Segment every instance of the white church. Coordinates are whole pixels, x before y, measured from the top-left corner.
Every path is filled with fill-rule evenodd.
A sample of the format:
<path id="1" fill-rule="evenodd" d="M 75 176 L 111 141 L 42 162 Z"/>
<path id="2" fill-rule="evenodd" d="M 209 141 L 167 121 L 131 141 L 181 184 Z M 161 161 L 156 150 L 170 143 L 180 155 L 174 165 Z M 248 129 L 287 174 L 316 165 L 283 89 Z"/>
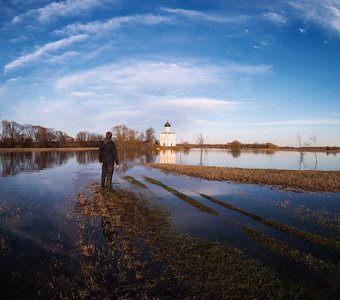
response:
<path id="1" fill-rule="evenodd" d="M 164 132 L 160 134 L 160 146 L 163 147 L 171 147 L 176 146 L 176 134 L 172 132 L 170 122 L 169 124 L 168 120 L 164 126 Z"/>

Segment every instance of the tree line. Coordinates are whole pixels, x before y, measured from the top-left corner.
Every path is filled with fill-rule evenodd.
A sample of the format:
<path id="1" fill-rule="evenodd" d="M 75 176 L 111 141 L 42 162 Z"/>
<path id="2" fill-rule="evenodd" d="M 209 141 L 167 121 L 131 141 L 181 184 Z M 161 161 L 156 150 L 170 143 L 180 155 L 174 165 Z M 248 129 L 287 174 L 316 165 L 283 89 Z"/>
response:
<path id="1" fill-rule="evenodd" d="M 84 147 L 97 147 L 100 141 L 104 138 L 102 134 L 94 133 L 87 131 L 82 131 L 78 132 L 75 138 L 62 131 L 56 130 L 52 128 L 48 128 L 38 125 L 25 124 L 23 125 L 14 121 L 2 120 L 0 126 L 0 148 L 39 148 Z M 152 146 L 158 143 L 158 141 L 155 136 L 155 130 L 151 127 L 142 132 L 129 128 L 125 125 L 118 125 L 111 128 L 113 137 L 118 147 L 130 147 Z"/>

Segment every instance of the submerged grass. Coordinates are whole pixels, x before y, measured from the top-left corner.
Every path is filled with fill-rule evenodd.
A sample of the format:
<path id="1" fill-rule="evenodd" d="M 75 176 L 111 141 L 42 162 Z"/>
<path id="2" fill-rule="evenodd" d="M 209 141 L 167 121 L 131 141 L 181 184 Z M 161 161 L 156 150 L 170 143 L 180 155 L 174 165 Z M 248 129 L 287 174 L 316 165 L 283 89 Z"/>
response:
<path id="1" fill-rule="evenodd" d="M 93 240 L 93 227 L 79 226 L 79 238 L 81 273 L 70 279 L 62 276 L 54 278 L 52 285 L 59 293 L 64 298 L 96 299 L 100 298 L 113 299 L 274 299 L 317 299 L 317 295 L 290 283 L 281 281 L 269 268 L 254 260 L 248 258 L 238 249 L 216 242 L 193 238 L 176 232 L 171 226 L 168 213 L 161 208 L 152 204 L 145 196 L 118 189 L 115 193 L 99 192 L 93 190 L 86 195 L 78 195 L 79 201 L 72 211 L 72 219 L 81 224 L 88 223 L 92 224 L 92 220 L 100 220 L 100 227 L 107 242 L 105 247 Z"/>
<path id="2" fill-rule="evenodd" d="M 232 221 L 228 221 L 239 227 L 249 236 L 256 242 L 261 245 L 265 247 L 275 251 L 285 256 L 293 258 L 297 261 L 302 263 L 309 268 L 319 270 L 334 270 L 335 267 L 326 262 L 321 259 L 313 257 L 312 255 L 303 253 L 297 249 L 291 247 L 285 243 L 261 233 L 246 226 L 237 223 Z M 235 210 L 244 214 L 248 216 L 252 214 L 242 210 L 228 203 L 219 200 L 207 195 L 199 193 L 201 196 L 214 203 L 229 209 Z M 152 179 L 152 183 L 156 181 L 159 186 L 165 187 L 166 185 L 156 180 Z M 131 176 L 130 182 L 135 183 L 135 179 Z M 260 217 L 257 216 L 258 221 Z M 150 182 L 150 178 L 147 180 Z"/>
<path id="3" fill-rule="evenodd" d="M 199 193 L 202 197 L 214 203 L 247 216 L 256 221 L 258 221 L 270 227 L 275 229 L 306 240 L 329 248 L 338 252 L 340 252 L 340 242 L 332 239 L 326 238 L 320 236 L 285 224 L 263 217 L 257 215 L 244 210 L 233 205 L 227 202 L 216 199 L 215 198 L 205 194 Z"/>
<path id="4" fill-rule="evenodd" d="M 132 184 L 136 186 L 137 187 L 144 189 L 148 189 L 146 185 L 143 183 L 134 178 L 135 177 L 129 176 L 125 176 L 121 178 Z"/>
<path id="5" fill-rule="evenodd" d="M 209 207 L 190 197 L 166 185 L 160 181 L 157 180 L 146 176 L 143 177 L 150 183 L 159 186 L 163 188 L 185 202 L 194 207 L 195 207 L 203 212 L 216 215 L 218 214 L 216 211 Z"/>
<path id="6" fill-rule="evenodd" d="M 297 249 L 291 247 L 285 243 L 250 228 L 246 226 L 242 225 L 241 227 L 247 235 L 251 237 L 254 241 L 261 245 L 273 250 L 285 256 L 290 257 L 302 263 L 309 268 L 317 270 L 336 271 L 336 268 L 323 260 L 302 252 Z"/>

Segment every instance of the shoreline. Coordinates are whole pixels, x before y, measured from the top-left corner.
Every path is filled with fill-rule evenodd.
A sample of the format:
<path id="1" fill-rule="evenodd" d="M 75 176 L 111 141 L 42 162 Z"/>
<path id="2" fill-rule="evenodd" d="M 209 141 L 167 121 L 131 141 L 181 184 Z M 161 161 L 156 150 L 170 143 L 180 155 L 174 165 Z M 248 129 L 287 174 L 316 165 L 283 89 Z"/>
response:
<path id="1" fill-rule="evenodd" d="M 340 192 L 340 171 L 317 171 L 305 170 L 301 171 L 295 170 L 269 169 L 249 169 L 222 167 L 183 165 L 169 164 L 151 163 L 147 163 L 146 166 L 160 169 L 166 171 L 198 178 L 217 181 L 224 181 L 245 184 L 267 185 L 277 187 L 282 189 L 291 190 L 299 192 Z"/>

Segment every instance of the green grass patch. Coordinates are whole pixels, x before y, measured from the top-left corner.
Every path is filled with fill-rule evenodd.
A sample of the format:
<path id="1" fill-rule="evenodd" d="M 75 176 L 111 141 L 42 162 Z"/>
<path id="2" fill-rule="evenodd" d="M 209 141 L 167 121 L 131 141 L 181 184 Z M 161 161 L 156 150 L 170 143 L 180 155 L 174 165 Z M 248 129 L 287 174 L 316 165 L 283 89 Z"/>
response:
<path id="1" fill-rule="evenodd" d="M 186 195 L 166 185 L 160 181 L 154 179 L 146 176 L 143 177 L 150 183 L 159 186 L 163 188 L 177 197 L 192 206 L 200 210 L 200 211 L 215 215 L 219 214 L 214 210 L 213 209 Z"/>
<path id="2" fill-rule="evenodd" d="M 229 203 L 224 201 L 221 201 L 210 196 L 205 194 L 199 193 L 202 197 L 214 203 L 247 216 L 254 220 L 258 221 L 270 227 L 275 229 L 306 240 L 326 247 L 336 251 L 340 253 L 340 242 L 332 239 L 325 238 L 315 234 L 293 227 L 287 225 L 264 217 L 259 216 L 255 214 L 248 212 Z"/>

